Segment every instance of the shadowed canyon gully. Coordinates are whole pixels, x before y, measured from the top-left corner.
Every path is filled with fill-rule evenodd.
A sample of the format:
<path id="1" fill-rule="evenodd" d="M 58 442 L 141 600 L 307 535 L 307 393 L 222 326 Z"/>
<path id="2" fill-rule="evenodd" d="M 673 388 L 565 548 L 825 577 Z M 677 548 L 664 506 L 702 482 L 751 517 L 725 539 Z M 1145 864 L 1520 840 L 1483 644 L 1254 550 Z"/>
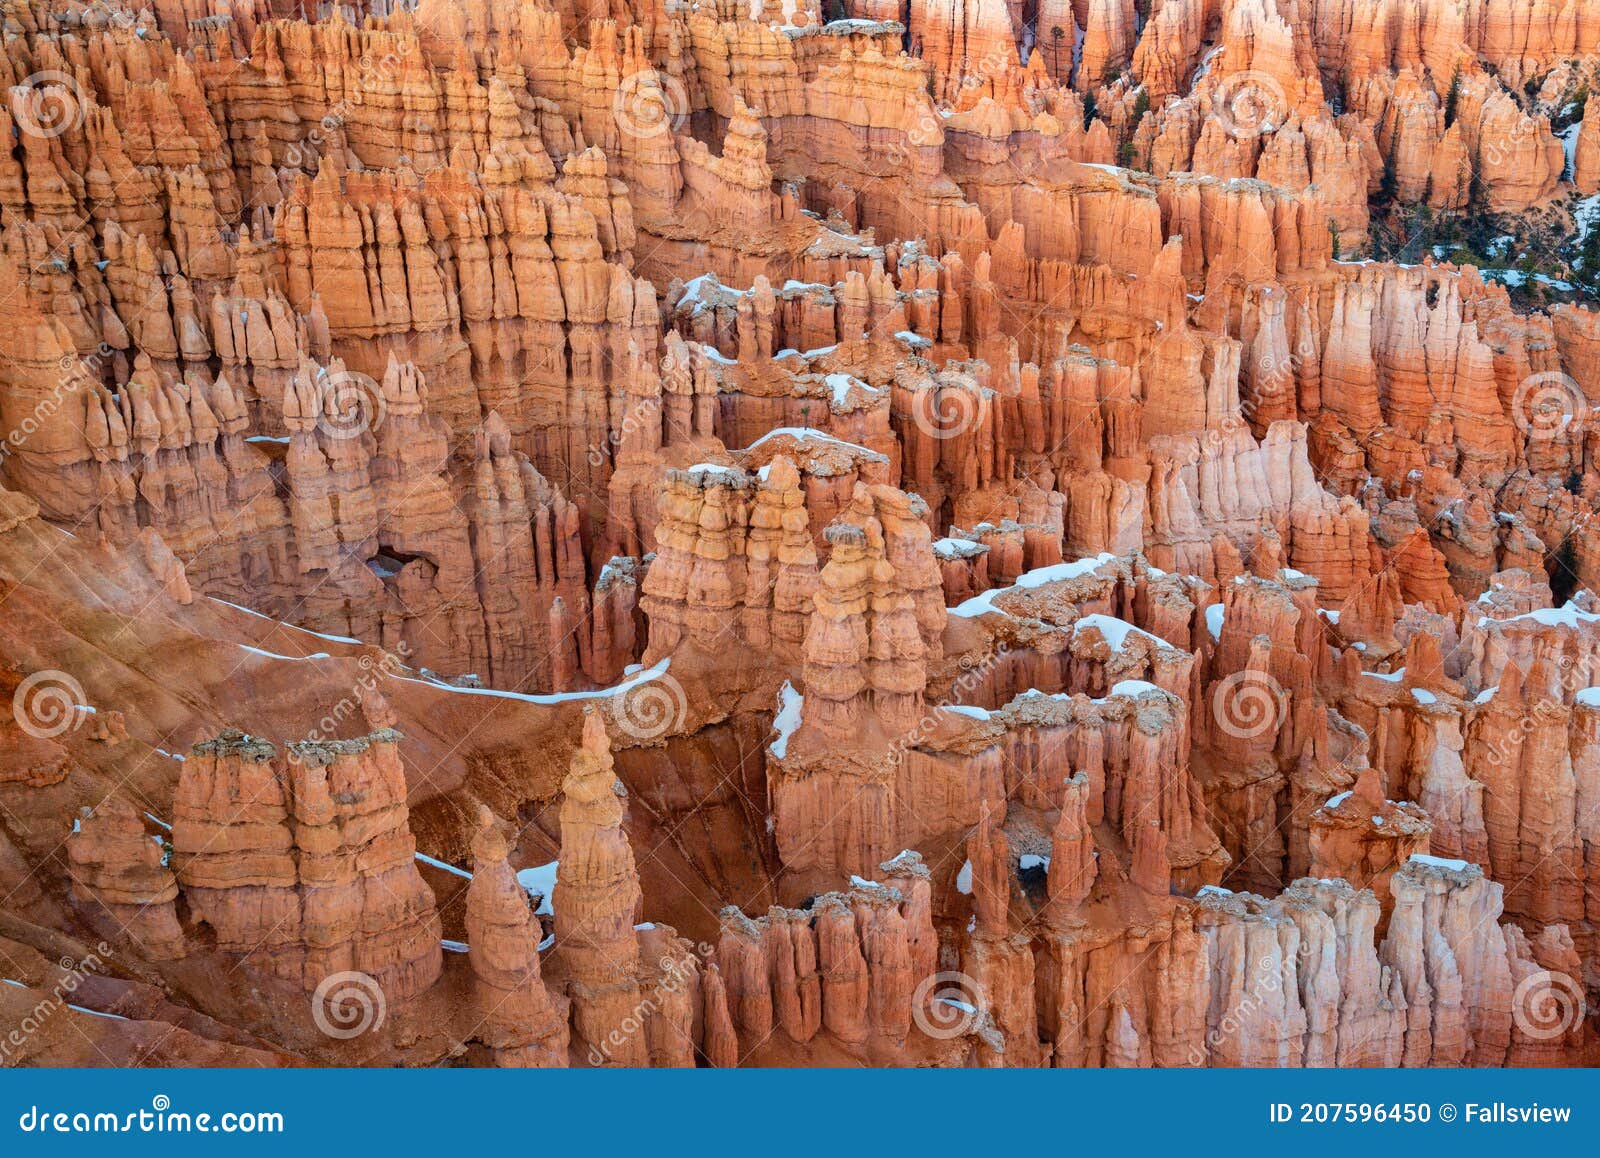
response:
<path id="1" fill-rule="evenodd" d="M 0 911 L 0 1059 L 9 1066 L 1558 1066 L 1600 1062 L 1590 1007 L 1600 993 L 1600 335 L 1600 17 L 1593 0 L 469 0 L 309 6 L 290 0 L 3 0 L 0 189 Z"/>

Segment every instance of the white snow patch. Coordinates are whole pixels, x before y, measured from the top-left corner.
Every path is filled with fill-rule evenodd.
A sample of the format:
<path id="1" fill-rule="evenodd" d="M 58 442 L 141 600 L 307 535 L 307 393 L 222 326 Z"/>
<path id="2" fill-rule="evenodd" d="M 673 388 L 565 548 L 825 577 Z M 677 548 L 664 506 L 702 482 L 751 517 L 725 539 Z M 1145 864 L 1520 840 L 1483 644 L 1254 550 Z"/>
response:
<path id="1" fill-rule="evenodd" d="M 519 884 L 531 895 L 537 893 L 542 899 L 534 911 L 537 915 L 553 915 L 552 901 L 554 888 L 557 882 L 559 861 L 552 861 L 547 864 L 523 869 L 516 874 Z"/>
<path id="2" fill-rule="evenodd" d="M 1190 89 L 1194 89 L 1209 72 L 1212 60 L 1226 47 L 1225 43 L 1218 43 L 1206 52 L 1191 78 Z"/>
<path id="3" fill-rule="evenodd" d="M 743 291 L 723 286 L 715 274 L 709 272 L 692 279 L 684 285 L 682 294 L 675 305 L 674 309 L 680 309 L 687 304 L 693 306 L 693 312 L 697 313 L 707 305 L 700 295 L 708 289 L 723 290 L 736 296 L 742 296 Z"/>
<path id="4" fill-rule="evenodd" d="M 710 463 L 697 463 L 687 468 L 687 472 L 692 476 L 697 475 L 720 475 L 727 484 L 736 485 L 746 477 L 743 471 L 739 467 Z"/>
<path id="5" fill-rule="evenodd" d="M 1049 869 L 1050 857 L 1033 854 L 1024 854 L 1019 859 L 1019 870 L 1025 871 L 1030 869 L 1041 868 Z"/>
<path id="6" fill-rule="evenodd" d="M 989 552 L 990 548 L 985 544 L 965 539 L 947 537 L 935 541 L 932 546 L 935 557 L 942 559 L 965 559 L 977 557 Z"/>
<path id="7" fill-rule="evenodd" d="M 666 657 L 650 668 L 641 671 L 611 688 L 597 690 L 541 694 L 512 692 L 488 688 L 463 687 L 410 677 L 397 676 L 391 677 L 401 681 L 422 684 L 437 690 L 459 694 L 488 696 L 546 705 L 566 702 L 596 699 L 608 699 L 620 694 L 639 684 L 656 679 L 667 672 L 672 657 Z"/>
<path id="8" fill-rule="evenodd" d="M 1565 174 L 1576 174 L 1576 153 L 1579 135 L 1583 123 L 1581 118 L 1559 134 L 1555 134 L 1562 142 L 1565 159 Z M 1511 241 L 1515 238 L 1497 237 L 1485 248 L 1486 255 L 1499 258 L 1502 254 L 1492 252 L 1493 248 L 1503 241 Z"/>
<path id="9" fill-rule="evenodd" d="M 1574 210 L 1574 216 L 1577 229 L 1574 244 L 1581 247 L 1586 240 L 1590 230 L 1600 223 L 1600 192 L 1577 203 Z"/>
<path id="10" fill-rule="evenodd" d="M 1208 632 L 1214 640 L 1220 640 L 1225 617 L 1226 608 L 1221 602 L 1206 606 L 1205 611 L 1205 618 Z"/>
<path id="11" fill-rule="evenodd" d="M 1011 588 L 994 588 L 979 594 L 948 610 L 948 615 L 964 618 L 972 618 L 990 612 L 1006 614 L 993 606 L 993 598 Z"/>
<path id="12" fill-rule="evenodd" d="M 1030 688 L 1015 697 L 1013 701 L 1039 698 L 1063 701 L 1071 699 L 1070 693 L 1063 692 L 1057 693 L 1044 693 L 1036 688 Z"/>
<path id="13" fill-rule="evenodd" d="M 473 873 L 419 852 L 415 854 L 414 858 L 431 866 L 468 880 L 472 879 Z"/>
<path id="14" fill-rule="evenodd" d="M 1323 807 L 1328 808 L 1336 808 L 1352 795 L 1352 790 L 1346 790 L 1331 797 L 1326 801 Z"/>
<path id="15" fill-rule="evenodd" d="M 1089 628 L 1097 628 L 1113 651 L 1121 653 L 1131 635 L 1143 637 L 1162 647 L 1170 646 L 1156 636 L 1118 618 L 1108 615 L 1096 613 L 1079 617 L 1074 624 L 1074 637 L 1083 630 Z"/>
<path id="16" fill-rule="evenodd" d="M 946 710 L 978 720 L 988 720 L 991 715 L 990 711 L 981 707 L 962 704 L 950 704 L 945 706 Z"/>
<path id="17" fill-rule="evenodd" d="M 1116 561 L 1116 556 L 1106 551 L 1097 555 L 1083 558 L 1072 562 L 1065 562 L 1049 565 L 1026 572 L 1017 578 L 1015 586 L 1027 589 L 1035 588 L 1051 582 L 1074 579 L 1092 574 L 1100 567 Z"/>
<path id="18" fill-rule="evenodd" d="M 1143 680 L 1132 679 L 1118 682 L 1111 690 L 1110 694 L 1114 696 L 1122 696 L 1137 697 L 1150 692 L 1158 692 L 1163 691 L 1157 685 Z"/>
<path id="19" fill-rule="evenodd" d="M 1600 707 L 1600 687 L 1589 687 L 1577 691 L 1574 696 L 1574 704 L 1587 707 Z"/>
<path id="20" fill-rule="evenodd" d="M 829 443 L 871 456 L 882 457 L 870 449 L 832 436 L 810 428 L 783 427 L 772 430 L 763 435 L 750 445 L 745 451 L 752 451 L 769 439 L 785 435 L 802 441 L 809 440 Z"/>
<path id="21" fill-rule="evenodd" d="M 871 386 L 852 375 L 847 373 L 830 373 L 825 376 L 824 381 L 831 393 L 831 403 L 833 407 L 842 409 L 847 406 L 849 396 L 852 390 L 859 390 L 869 404 L 882 397 L 882 390 Z"/>
<path id="22" fill-rule="evenodd" d="M 1075 579 L 1091 574 L 1100 567 L 1117 559 L 1108 552 L 1071 562 L 1065 562 L 1034 569 L 1019 576 L 1010 587 L 990 589 L 949 610 L 949 614 L 966 618 L 997 610 L 993 606 L 993 598 L 1013 589 L 1034 589 L 1049 583 Z"/>
<path id="23" fill-rule="evenodd" d="M 331 658 L 330 653 L 320 652 L 305 656 L 287 656 L 242 644 L 236 644 L 240 649 L 258 656 L 271 659 L 289 661 L 316 660 Z"/>
<path id="24" fill-rule="evenodd" d="M 90 1009 L 82 1006 L 69 1004 L 69 1008 L 75 1011 L 92 1015 L 98 1017 L 116 1020 L 130 1020 L 124 1016 Z"/>
<path id="25" fill-rule="evenodd" d="M 466 943 L 445 939 L 441 939 L 440 943 L 442 948 L 446 951 L 456 953 L 465 953 L 469 952 L 469 947 Z"/>
<path id="26" fill-rule="evenodd" d="M 255 617 L 276 623 L 280 626 L 331 642 L 360 645 L 362 641 L 352 637 L 321 633 L 283 621 L 275 620 L 269 616 L 244 606 L 214 597 L 208 597 L 213 601 Z"/>
<path id="27" fill-rule="evenodd" d="M 802 694 L 795 690 L 790 682 L 786 681 L 779 690 L 778 710 L 772 725 L 778 736 L 769 747 L 769 751 L 778 759 L 783 759 L 786 755 L 787 743 L 802 722 L 804 698 Z"/>
<path id="28" fill-rule="evenodd" d="M 1103 553 L 1071 562 L 1057 563 L 1025 572 L 1016 579 L 1012 587 L 1024 589 L 1034 589 L 1050 583 L 1074 579 L 1093 574 L 1099 567 L 1116 561 L 1116 556 L 1109 553 Z"/>
<path id="29" fill-rule="evenodd" d="M 964 895 L 972 895 L 972 865 L 970 859 L 965 861 L 956 879 L 956 885 L 958 892 Z"/>
<path id="30" fill-rule="evenodd" d="M 1412 688 L 1410 692 L 1417 702 L 1424 705 L 1437 703 L 1437 696 L 1425 689 L 1417 688 Z"/>
<path id="31" fill-rule="evenodd" d="M 1411 862 L 1452 871 L 1463 871 L 1469 867 L 1469 862 L 1459 859 L 1451 859 L 1441 858 L 1425 854 L 1414 853 L 1408 858 Z"/>
<path id="32" fill-rule="evenodd" d="M 1478 620 L 1478 628 L 1483 628 L 1491 623 L 1508 624 L 1526 620 L 1530 620 L 1542 626 L 1558 626 L 1576 629 L 1581 624 L 1590 624 L 1600 622 L 1600 613 L 1589 613 L 1583 611 L 1569 601 L 1560 608 L 1540 608 L 1524 614 L 1499 620 L 1483 617 Z"/>
<path id="33" fill-rule="evenodd" d="M 1570 291 L 1574 289 L 1572 283 L 1540 273 L 1529 275 L 1519 270 L 1505 269 L 1489 269 L 1480 271 L 1485 282 L 1496 282 L 1512 288 L 1522 288 L 1532 276 L 1532 280 L 1558 291 Z"/>

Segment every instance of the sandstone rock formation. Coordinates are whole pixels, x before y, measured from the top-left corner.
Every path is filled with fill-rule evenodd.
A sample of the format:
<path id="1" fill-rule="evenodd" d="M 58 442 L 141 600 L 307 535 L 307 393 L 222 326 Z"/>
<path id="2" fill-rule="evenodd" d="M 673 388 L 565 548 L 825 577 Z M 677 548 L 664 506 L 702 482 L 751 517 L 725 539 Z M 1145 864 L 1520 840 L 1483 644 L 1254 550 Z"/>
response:
<path id="1" fill-rule="evenodd" d="M 583 743 L 562 786 L 560 869 L 553 896 L 556 944 L 567 974 L 575 1036 L 612 1065 L 640 1065 L 646 1063 L 648 1041 L 638 1029 L 627 1030 L 628 1019 L 638 1017 L 640 956 L 634 926 L 642 900 L 633 855 L 622 826 L 626 791 L 615 777 L 602 715 L 590 709 L 584 718 Z"/>
<path id="2" fill-rule="evenodd" d="M 427 989 L 440 973 L 439 925 L 432 896 L 417 873 L 395 731 L 381 732 L 353 741 L 302 741 L 283 753 L 267 741 L 233 730 L 196 746 L 184 764 L 173 803 L 172 840 L 176 877 L 196 919 L 219 950 L 253 957 L 265 969 L 311 990 L 331 975 L 357 970 L 375 979 L 389 1000 L 402 1001 Z"/>
<path id="3" fill-rule="evenodd" d="M 529 899 L 507 863 L 507 842 L 496 829 L 492 813 L 483 808 L 473 846 L 474 872 L 467 898 L 466 928 L 472 967 L 479 989 L 478 997 L 482 1024 L 478 1034 L 494 1052 L 496 1065 L 540 1068 L 567 1064 L 568 1021 L 542 981 L 539 953 L 541 937 L 539 923 L 529 908 Z"/>
<path id="4" fill-rule="evenodd" d="M 1600 228 L 1600 9 L 1584 0 L 1129 0 L 571 5 L 541 0 L 306 5 L 18 1 L 7 6 L 0 168 L 0 587 L 1 939 L 28 995 L 102 942 L 132 963 L 88 988 L 89 1033 L 69 1008 L 26 1057 L 48 1063 L 592 1066 L 1409 1066 L 1594 1064 L 1600 1053 L 1588 1009 L 1600 991 L 1600 506 L 1600 331 L 1593 232 Z"/>

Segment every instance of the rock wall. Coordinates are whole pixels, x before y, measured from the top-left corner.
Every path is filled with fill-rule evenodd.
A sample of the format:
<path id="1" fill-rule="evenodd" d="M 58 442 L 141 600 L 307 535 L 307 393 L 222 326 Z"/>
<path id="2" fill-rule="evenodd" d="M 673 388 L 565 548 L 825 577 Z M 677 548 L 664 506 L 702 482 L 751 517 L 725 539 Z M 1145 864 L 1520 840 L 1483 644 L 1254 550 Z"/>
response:
<path id="1" fill-rule="evenodd" d="M 370 1065 L 1520 1065 L 1594 1062 L 1587 995 L 1600 992 L 1600 786 L 1600 550 L 1594 546 L 1600 323 L 1590 292 L 1600 145 L 1600 16 L 1586 0 L 1077 0 L 680 6 L 503 0 L 345 6 L 315 19 L 284 4 L 11 4 L 0 66 L 0 264 L 11 324 L 0 328 L 0 694 L 15 693 L 0 760 L 0 916 L 46 960 L 49 936 L 103 939 L 139 963 L 96 999 L 139 1015 L 89 1038 L 119 1061 L 301 1060 Z M 329 1033 L 304 996 L 354 972 L 384 996 L 360 1033 Z M 49 1033 L 38 1058 L 83 1061 L 68 1032 Z"/>

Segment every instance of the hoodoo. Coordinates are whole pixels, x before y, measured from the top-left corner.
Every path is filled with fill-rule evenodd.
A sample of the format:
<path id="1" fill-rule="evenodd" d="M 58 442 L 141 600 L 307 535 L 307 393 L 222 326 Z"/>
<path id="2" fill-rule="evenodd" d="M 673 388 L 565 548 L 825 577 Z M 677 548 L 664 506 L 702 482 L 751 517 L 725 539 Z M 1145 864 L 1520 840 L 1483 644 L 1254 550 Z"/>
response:
<path id="1" fill-rule="evenodd" d="M 700 0 L 350 0 L 341 4 L 7 0 L 0 65 L 0 699 L 0 1029 L 32 1019 L 5 1064 L 627 1067 L 1577 1066 L 1600 1059 L 1600 449 L 1600 5 L 1590 0 L 912 0 Z M 99 962 L 69 1001 L 51 1001 L 66 958 Z"/>

